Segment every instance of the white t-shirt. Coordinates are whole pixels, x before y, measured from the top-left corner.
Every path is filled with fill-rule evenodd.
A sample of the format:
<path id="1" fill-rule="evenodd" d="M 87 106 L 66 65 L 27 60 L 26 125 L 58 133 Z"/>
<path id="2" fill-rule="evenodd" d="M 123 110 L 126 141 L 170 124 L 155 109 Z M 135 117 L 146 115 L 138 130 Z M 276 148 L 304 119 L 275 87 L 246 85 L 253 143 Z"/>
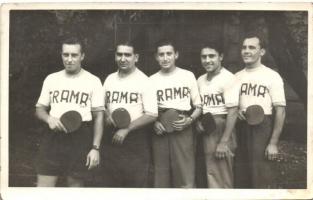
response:
<path id="1" fill-rule="evenodd" d="M 234 87 L 235 80 L 235 76 L 225 68 L 222 68 L 218 74 L 213 77 L 209 82 L 207 78 L 207 74 L 204 74 L 198 78 L 198 84 L 203 107 L 203 115 L 209 112 L 214 115 L 221 114 L 227 114 L 227 107 L 231 107 L 238 106 L 238 98 L 239 100 L 238 91 Z"/>
<path id="2" fill-rule="evenodd" d="M 102 89 L 102 85 L 100 79 L 86 70 L 82 69 L 79 73 L 75 75 L 70 75 L 66 74 L 65 70 L 53 73 L 47 76 L 44 81 L 41 93 L 37 103 L 36 107 L 44 106 L 51 107 L 49 114 L 54 117 L 59 118 L 66 112 L 72 110 L 78 111 L 81 115 L 83 121 L 91 121 L 92 119 L 91 111 L 104 110 L 104 105 Z"/>
<path id="3" fill-rule="evenodd" d="M 196 79 L 193 73 L 187 70 L 176 67 L 173 71 L 167 74 L 163 73 L 160 71 L 151 76 L 150 78 L 154 87 L 155 87 L 157 95 L 158 105 L 161 108 L 173 108 L 178 110 L 189 111 L 191 108 L 191 104 L 194 106 L 201 106 L 201 99 L 200 97 Z"/>
<path id="4" fill-rule="evenodd" d="M 103 86 L 103 90 L 105 95 L 105 105 L 111 114 L 115 109 L 120 108 L 125 108 L 129 113 L 131 117 L 131 121 L 133 121 L 145 114 L 157 117 L 158 113 L 155 91 L 151 88 L 149 79 L 143 72 L 136 68 L 132 73 L 125 77 L 120 77 L 118 72 L 113 73 L 108 76 L 105 81 Z"/>
<path id="5" fill-rule="evenodd" d="M 259 66 L 259 67 L 251 69 L 246 68 L 236 73 L 237 83 L 240 87 L 239 96 L 239 106 L 241 111 L 245 111 L 248 106 L 256 104 L 262 106 L 266 115 L 272 114 L 272 110 L 273 106 L 286 106 L 286 102 L 285 97 L 283 80 L 277 72 L 263 65 Z"/>

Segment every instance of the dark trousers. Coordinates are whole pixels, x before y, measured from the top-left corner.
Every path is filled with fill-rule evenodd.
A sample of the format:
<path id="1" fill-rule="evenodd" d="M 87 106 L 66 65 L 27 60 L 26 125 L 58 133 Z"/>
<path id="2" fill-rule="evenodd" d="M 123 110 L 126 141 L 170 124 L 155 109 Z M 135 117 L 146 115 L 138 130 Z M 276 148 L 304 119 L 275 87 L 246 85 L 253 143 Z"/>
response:
<path id="1" fill-rule="evenodd" d="M 240 122 L 237 133 L 238 139 L 238 150 L 236 154 L 235 165 L 235 184 L 237 188 L 270 188 L 276 183 L 276 179 L 274 165 L 274 161 L 269 161 L 265 156 L 265 150 L 270 140 L 272 133 L 272 116 L 265 116 L 264 120 L 261 124 L 254 126 L 247 125 L 245 122 Z"/>
<path id="2" fill-rule="evenodd" d="M 88 178 L 90 172 L 86 166 L 87 155 L 91 149 L 92 145 L 92 140 L 93 136 L 92 129 L 92 123 L 88 122 L 83 122 L 81 126 L 77 131 L 70 133 L 55 132 L 47 128 L 47 129 L 42 138 L 40 145 L 39 154 L 36 160 L 36 169 L 38 174 L 42 175 L 59 176 L 61 175 L 84 179 Z"/>
<path id="3" fill-rule="evenodd" d="M 144 187 L 148 187 L 149 174 L 150 160 L 150 148 L 148 142 L 148 132 L 146 128 L 138 130 L 129 133 L 122 144 L 112 144 L 112 137 L 115 130 L 105 130 L 103 139 L 101 173 L 102 171 L 102 182 L 104 187 L 138 187 L 136 188 Z"/>

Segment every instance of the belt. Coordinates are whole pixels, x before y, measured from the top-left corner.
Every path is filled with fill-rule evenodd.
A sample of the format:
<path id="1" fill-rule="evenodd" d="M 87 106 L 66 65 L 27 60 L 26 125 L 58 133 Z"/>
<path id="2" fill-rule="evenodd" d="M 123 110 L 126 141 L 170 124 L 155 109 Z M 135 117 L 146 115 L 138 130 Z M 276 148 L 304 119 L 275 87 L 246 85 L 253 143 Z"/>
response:
<path id="1" fill-rule="evenodd" d="M 158 111 L 159 114 L 161 114 L 165 112 L 170 109 L 171 109 L 175 110 L 178 114 L 189 115 L 192 113 L 192 110 L 187 111 L 183 110 L 179 110 L 171 108 L 159 108 Z"/>

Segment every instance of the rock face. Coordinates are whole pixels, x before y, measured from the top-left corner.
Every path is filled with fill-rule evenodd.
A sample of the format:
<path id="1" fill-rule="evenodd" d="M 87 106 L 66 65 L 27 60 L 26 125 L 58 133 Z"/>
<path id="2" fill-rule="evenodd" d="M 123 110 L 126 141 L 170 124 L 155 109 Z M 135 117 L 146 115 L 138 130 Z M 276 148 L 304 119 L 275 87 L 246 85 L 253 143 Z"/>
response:
<path id="1" fill-rule="evenodd" d="M 263 35 L 268 42 L 268 51 L 263 60 L 264 64 L 278 71 L 283 77 L 286 84 L 286 95 L 288 103 L 286 123 L 282 139 L 306 144 L 307 54 L 307 30 L 308 21 L 306 12 L 265 12 L 235 11 L 136 11 L 32 11 L 16 10 L 10 12 L 9 89 L 9 134 L 10 186 L 33 186 L 35 178 L 33 161 L 44 125 L 34 118 L 34 107 L 40 92 L 43 80 L 47 74 L 62 69 L 59 40 L 62 36 L 71 35 L 82 35 L 86 44 L 86 57 L 83 64 L 87 70 L 100 77 L 102 82 L 108 74 L 116 70 L 114 59 L 114 50 L 117 42 L 127 38 L 133 39 L 138 48 L 140 55 L 138 66 L 142 71 L 150 75 L 157 71 L 158 67 L 154 57 L 155 43 L 160 37 L 167 36 L 174 38 L 177 42 L 180 54 L 177 65 L 193 71 L 197 77 L 204 72 L 200 65 L 199 51 L 202 44 L 206 41 L 218 41 L 224 48 L 224 56 L 223 65 L 231 71 L 236 72 L 242 68 L 242 62 L 240 57 L 241 39 L 246 32 L 255 31 Z"/>

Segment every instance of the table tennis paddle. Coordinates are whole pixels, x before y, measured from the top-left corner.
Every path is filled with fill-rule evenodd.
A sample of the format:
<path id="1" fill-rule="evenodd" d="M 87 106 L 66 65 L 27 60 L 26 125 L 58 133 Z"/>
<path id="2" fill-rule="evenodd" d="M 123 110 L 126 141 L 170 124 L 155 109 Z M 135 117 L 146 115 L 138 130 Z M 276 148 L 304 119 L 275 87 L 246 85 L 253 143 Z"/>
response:
<path id="1" fill-rule="evenodd" d="M 112 113 L 112 118 L 117 128 L 121 129 L 123 128 L 127 128 L 129 125 L 131 121 L 130 115 L 128 111 L 124 108 L 119 108 L 115 109 Z"/>
<path id="2" fill-rule="evenodd" d="M 202 125 L 204 129 L 206 134 L 210 134 L 216 129 L 216 125 L 213 115 L 209 112 L 207 113 L 203 115 L 202 114 L 201 121 L 200 119 Z"/>
<path id="3" fill-rule="evenodd" d="M 250 105 L 246 110 L 245 115 L 247 122 L 250 125 L 257 125 L 263 122 L 264 118 L 264 112 L 263 108 L 259 105 Z"/>
<path id="4" fill-rule="evenodd" d="M 66 112 L 61 116 L 60 120 L 61 122 L 64 126 L 68 132 L 69 133 L 71 133 L 78 130 L 80 128 L 82 121 L 82 117 L 80 113 L 76 111 L 72 110 L 67 112 Z"/>
<path id="5" fill-rule="evenodd" d="M 172 125 L 173 122 L 179 119 L 179 113 L 174 109 L 169 109 L 167 110 L 159 116 L 161 117 L 159 119 L 160 122 L 164 127 L 167 133 L 170 133 L 174 131 L 174 129 Z"/>

